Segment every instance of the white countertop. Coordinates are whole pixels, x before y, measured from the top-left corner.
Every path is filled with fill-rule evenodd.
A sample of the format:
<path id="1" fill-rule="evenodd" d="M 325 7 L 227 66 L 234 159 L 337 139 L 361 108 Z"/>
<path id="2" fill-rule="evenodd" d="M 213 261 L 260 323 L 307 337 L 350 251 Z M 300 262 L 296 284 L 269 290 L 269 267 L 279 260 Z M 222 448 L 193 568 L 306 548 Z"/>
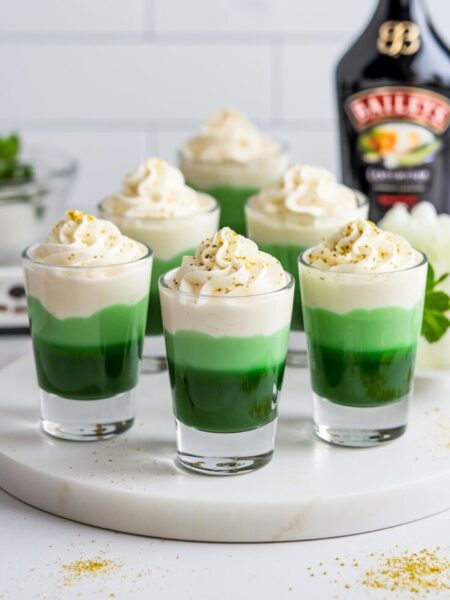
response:
<path id="1" fill-rule="evenodd" d="M 71 522 L 36 510 L 0 491 L 0 599 L 15 600 L 67 600 L 83 598 L 138 600 L 151 598 L 181 600 L 212 600 L 265 598 L 314 600 L 345 599 L 351 600 L 392 598 L 403 599 L 424 597 L 419 594 L 368 588 L 361 583 L 367 569 L 379 566 L 385 556 L 440 546 L 440 555 L 450 557 L 450 511 L 410 524 L 372 533 L 319 541 L 266 544 L 213 544 L 167 541 L 116 533 Z M 30 342 L 25 338 L 1 337 L 0 342 L 0 368 L 30 350 Z M 107 574 L 73 576 L 64 566 L 80 560 L 97 559 L 113 561 Z M 426 594 L 427 598 L 450 598 L 448 591 Z"/>

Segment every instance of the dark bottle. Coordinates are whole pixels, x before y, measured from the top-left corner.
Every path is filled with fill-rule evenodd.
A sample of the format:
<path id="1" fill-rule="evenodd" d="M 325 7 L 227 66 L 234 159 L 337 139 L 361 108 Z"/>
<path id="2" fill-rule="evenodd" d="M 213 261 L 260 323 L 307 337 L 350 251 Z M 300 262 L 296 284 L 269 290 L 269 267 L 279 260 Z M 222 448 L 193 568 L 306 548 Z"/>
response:
<path id="1" fill-rule="evenodd" d="M 344 183 L 365 192 L 370 198 L 370 217 L 377 222 L 389 208 L 400 201 L 411 207 L 422 199 L 433 203 L 439 212 L 450 212 L 450 52 L 434 30 L 422 0 L 380 0 L 371 21 L 363 33 L 341 59 L 336 70 L 337 93 L 339 117 L 342 175 Z"/>

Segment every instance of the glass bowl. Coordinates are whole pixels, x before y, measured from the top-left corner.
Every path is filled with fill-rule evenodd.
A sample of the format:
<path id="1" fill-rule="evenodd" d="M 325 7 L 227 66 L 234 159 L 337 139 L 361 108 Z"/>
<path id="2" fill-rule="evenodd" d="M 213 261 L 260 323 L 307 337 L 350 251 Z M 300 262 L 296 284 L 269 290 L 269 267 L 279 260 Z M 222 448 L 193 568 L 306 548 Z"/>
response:
<path id="1" fill-rule="evenodd" d="M 21 162 L 31 164 L 33 171 L 33 180 L 25 183 L 15 183 L 0 184 L 0 266 L 20 264 L 22 250 L 26 246 L 47 236 L 52 226 L 61 216 L 63 212 L 67 195 L 77 171 L 77 162 L 73 157 L 55 149 L 33 148 L 28 148 L 20 155 Z"/>

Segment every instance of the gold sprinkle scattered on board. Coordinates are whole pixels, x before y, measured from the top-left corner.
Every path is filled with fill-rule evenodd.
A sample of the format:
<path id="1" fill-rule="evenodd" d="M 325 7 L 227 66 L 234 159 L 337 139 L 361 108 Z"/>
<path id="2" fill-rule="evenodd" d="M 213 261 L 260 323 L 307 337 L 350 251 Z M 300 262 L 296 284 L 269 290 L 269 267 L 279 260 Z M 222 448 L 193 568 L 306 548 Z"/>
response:
<path id="1" fill-rule="evenodd" d="M 361 582 L 364 586 L 375 589 L 381 589 L 392 592 L 403 591 L 419 595 L 433 591 L 445 591 L 450 590 L 450 558 L 443 556 L 439 553 L 440 548 L 436 546 L 435 550 L 422 549 L 416 552 L 406 551 L 399 554 L 388 556 L 382 559 L 376 567 L 366 570 L 364 577 Z"/>
<path id="2" fill-rule="evenodd" d="M 119 562 L 99 556 L 89 559 L 78 560 L 71 563 L 62 564 L 62 567 L 66 573 L 64 579 L 64 585 L 68 587 L 72 586 L 75 583 L 87 577 L 109 574 L 115 569 L 121 566 Z"/>

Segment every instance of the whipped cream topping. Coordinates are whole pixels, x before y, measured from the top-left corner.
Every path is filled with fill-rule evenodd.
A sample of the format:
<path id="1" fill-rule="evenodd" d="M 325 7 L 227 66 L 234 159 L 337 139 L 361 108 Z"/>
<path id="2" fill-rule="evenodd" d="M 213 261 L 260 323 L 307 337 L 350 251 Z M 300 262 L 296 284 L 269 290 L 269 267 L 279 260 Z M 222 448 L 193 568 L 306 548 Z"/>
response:
<path id="1" fill-rule="evenodd" d="M 212 207 L 211 202 L 202 201 L 203 196 L 185 184 L 184 176 L 179 170 L 160 159 L 152 157 L 141 164 L 136 171 L 127 173 L 124 178 L 121 192 L 104 200 L 102 207 L 109 213 L 130 217 L 143 218 L 170 218 L 190 215 L 207 210 Z"/>
<path id="2" fill-rule="evenodd" d="M 275 291 L 284 287 L 287 283 L 286 275 L 280 262 L 270 255 L 259 250 L 254 242 L 236 233 L 227 226 L 217 232 L 213 237 L 205 240 L 198 246 L 195 256 L 185 256 L 180 267 L 173 275 L 169 284 L 172 288 L 195 295 L 236 296 L 247 296 Z"/>
<path id="3" fill-rule="evenodd" d="M 289 166 L 280 181 L 265 188 L 258 194 L 252 198 L 252 206 L 268 214 L 282 215 L 302 223 L 309 224 L 320 218 L 333 215 L 353 209 L 357 206 L 357 198 L 353 190 L 336 182 L 334 175 L 326 169 L 310 165 L 297 163 Z"/>
<path id="4" fill-rule="evenodd" d="M 47 239 L 36 247 L 31 258 L 39 262 L 61 266 L 95 266 L 119 264 L 136 260 L 147 254 L 147 250 L 145 246 L 121 234 L 120 230 L 113 223 L 76 210 L 70 210 L 65 213 L 65 218 L 56 223 Z"/>
<path id="5" fill-rule="evenodd" d="M 202 127 L 200 134 L 187 140 L 182 149 L 183 156 L 189 159 L 217 163 L 229 161 L 239 163 L 245 163 L 262 158 L 279 154 L 281 149 L 279 144 L 275 140 L 259 131 L 245 116 L 236 110 L 228 109 L 222 109 L 210 115 Z"/>
<path id="6" fill-rule="evenodd" d="M 360 219 L 352 221 L 342 227 L 323 242 L 307 251 L 304 261 L 313 266 L 325 270 L 351 273 L 378 272 L 387 272 L 407 269 L 416 265 L 421 261 L 421 255 L 414 250 L 407 240 L 396 234 L 379 229 L 373 222 Z"/>

